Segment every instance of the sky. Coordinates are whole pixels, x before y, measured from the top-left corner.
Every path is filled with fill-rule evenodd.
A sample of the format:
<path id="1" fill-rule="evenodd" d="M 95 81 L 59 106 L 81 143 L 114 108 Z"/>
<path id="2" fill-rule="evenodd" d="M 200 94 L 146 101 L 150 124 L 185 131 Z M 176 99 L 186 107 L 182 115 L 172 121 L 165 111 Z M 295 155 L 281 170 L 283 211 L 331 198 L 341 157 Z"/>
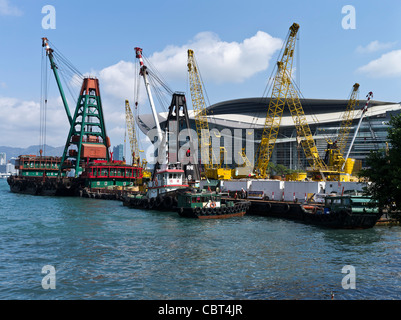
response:
<path id="1" fill-rule="evenodd" d="M 0 146 L 25 147 L 39 143 L 43 53 L 41 38 L 45 37 L 84 75 L 94 76 L 99 79 L 107 132 L 113 146 L 124 143 L 125 123 L 124 100 L 129 99 L 131 106 L 138 100 L 140 114 L 151 113 L 144 87 L 140 91 L 140 97 L 135 96 L 136 67 L 135 47 L 141 47 L 144 54 L 173 91 L 186 92 L 188 108 L 192 110 L 187 71 L 187 49 L 194 49 L 208 99 L 211 104 L 238 98 L 259 97 L 263 95 L 290 26 L 296 21 L 300 26 L 295 65 L 298 85 L 304 98 L 347 99 L 355 82 L 360 83 L 360 100 L 371 90 L 375 100 L 401 102 L 401 18 L 401 2 L 394 0 L 379 1 L 359 0 L 255 1 L 220 0 L 186 1 L 174 0 L 122 1 L 0 0 Z M 54 78 L 49 70 L 46 121 L 46 143 L 53 146 L 63 146 L 68 135 L 69 125 Z M 67 95 L 72 115 L 75 108 L 74 96 Z M 53 6 L 56 15 L 49 16 L 48 5 Z M 72 92 L 78 96 L 79 86 L 72 86 Z M 164 111 L 157 104 L 157 111 Z"/>

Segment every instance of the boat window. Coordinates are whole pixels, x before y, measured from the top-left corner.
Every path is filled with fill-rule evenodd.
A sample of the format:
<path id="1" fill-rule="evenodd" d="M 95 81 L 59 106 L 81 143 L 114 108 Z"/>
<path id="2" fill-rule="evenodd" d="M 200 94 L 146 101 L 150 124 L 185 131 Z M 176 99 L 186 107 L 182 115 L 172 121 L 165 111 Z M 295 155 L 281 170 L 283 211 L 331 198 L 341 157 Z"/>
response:
<path id="1" fill-rule="evenodd" d="M 177 176 L 174 172 L 173 177 L 173 179 L 176 179 Z"/>
<path id="2" fill-rule="evenodd" d="M 172 174 L 170 172 L 169 177 L 169 179 L 172 179 Z"/>
<path id="3" fill-rule="evenodd" d="M 333 199 L 333 204 L 341 204 L 341 199 Z"/>
<path id="4" fill-rule="evenodd" d="M 351 205 L 351 200 L 348 198 L 344 198 L 343 201 L 343 205 L 348 205 L 346 206 Z"/>

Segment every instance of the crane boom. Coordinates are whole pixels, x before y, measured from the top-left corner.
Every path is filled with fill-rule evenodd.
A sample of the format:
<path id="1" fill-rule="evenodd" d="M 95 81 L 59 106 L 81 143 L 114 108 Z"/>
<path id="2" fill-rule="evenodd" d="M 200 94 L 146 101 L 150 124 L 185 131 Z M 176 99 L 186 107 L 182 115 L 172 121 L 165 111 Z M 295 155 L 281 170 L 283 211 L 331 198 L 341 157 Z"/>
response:
<path id="1" fill-rule="evenodd" d="M 155 122 L 157 133 L 158 138 L 160 144 L 162 141 L 163 135 L 158 118 L 150 88 L 150 84 L 147 77 L 147 68 L 144 63 L 143 60 L 142 53 L 142 49 L 138 47 L 135 47 L 136 56 L 139 60 L 140 66 L 140 73 L 143 77 L 148 97 L 151 107 Z"/>
<path id="2" fill-rule="evenodd" d="M 344 158 L 344 151 L 347 144 L 349 134 L 353 120 L 354 116 L 355 106 L 359 104 L 358 96 L 359 88 L 359 84 L 355 83 L 354 85 L 344 113 L 342 116 L 342 120 L 338 134 L 334 143 L 331 139 L 327 139 L 327 147 L 325 161 L 330 170 L 338 173 L 333 176 L 344 174 L 343 169 L 345 165 L 347 159 Z"/>
<path id="3" fill-rule="evenodd" d="M 301 144 L 306 158 L 312 170 L 319 171 L 327 171 L 327 168 L 324 162 L 320 157 L 311 131 L 306 119 L 306 117 L 296 89 L 288 78 L 289 85 L 287 103 L 289 109 L 295 125 L 297 137 L 301 140 Z"/>
<path id="4" fill-rule="evenodd" d="M 290 77 L 285 76 L 288 71 L 291 73 L 293 61 L 293 55 L 295 47 L 296 37 L 299 27 L 295 22 L 290 28 L 281 58 L 277 63 L 277 71 L 273 81 L 272 92 L 270 100 L 263 130 L 256 163 L 255 170 L 260 177 L 266 177 L 268 165 L 270 160 L 279 131 L 282 116 L 286 102 L 287 95 L 290 83 Z"/>
<path id="5" fill-rule="evenodd" d="M 126 123 L 127 125 L 131 153 L 132 159 L 132 164 L 134 164 L 138 162 L 139 156 L 139 149 L 138 144 L 135 127 L 135 123 L 133 115 L 128 100 L 125 100 Z"/>
<path id="6" fill-rule="evenodd" d="M 290 28 L 282 55 L 280 59 L 277 63 L 277 71 L 273 81 L 272 93 L 263 130 L 256 163 L 255 171 L 257 171 L 258 176 L 263 178 L 267 176 L 267 170 L 279 131 L 283 112 L 286 104 L 288 107 L 296 127 L 297 137 L 301 139 L 301 143 L 306 157 L 311 167 L 315 170 L 327 170 L 326 166 L 319 156 L 318 151 L 316 146 L 304 112 L 296 89 L 292 83 L 291 76 L 296 38 L 297 33 L 299 29 L 299 25 L 294 23 Z"/>
<path id="7" fill-rule="evenodd" d="M 345 164 L 346 160 L 347 160 L 353 146 L 353 144 L 357 135 L 362 121 L 368 109 L 368 107 L 371 97 L 373 97 L 373 93 L 371 92 L 369 92 L 366 97 L 367 97 L 367 100 L 365 105 L 363 109 L 362 110 L 362 114 L 355 131 L 353 137 L 346 155 L 344 164 L 343 164 L 342 169 L 343 171 Z"/>
<path id="8" fill-rule="evenodd" d="M 73 120 L 70 111 L 61 83 L 58 73 L 57 69 L 58 69 L 53 56 L 53 49 L 51 49 L 49 45 L 48 40 L 45 36 L 43 39 L 42 37 L 42 47 L 45 47 L 47 57 L 48 56 L 49 57 L 51 68 L 53 71 L 62 100 L 70 125 L 71 125 Z"/>
<path id="9" fill-rule="evenodd" d="M 343 119 L 340 128 L 337 140 L 337 147 L 340 154 L 344 153 L 352 122 L 354 113 L 355 107 L 359 102 L 358 97 L 359 84 L 355 83 L 347 105 L 346 110 L 342 118 Z"/>
<path id="10" fill-rule="evenodd" d="M 217 169 L 217 165 L 218 161 L 216 161 L 210 141 L 210 134 L 205 101 L 203 93 L 202 84 L 193 50 L 188 49 L 188 61 L 187 65 L 189 74 L 190 88 L 191 95 L 196 127 L 198 138 L 199 149 L 201 150 L 201 159 L 206 171 L 212 169 Z"/>

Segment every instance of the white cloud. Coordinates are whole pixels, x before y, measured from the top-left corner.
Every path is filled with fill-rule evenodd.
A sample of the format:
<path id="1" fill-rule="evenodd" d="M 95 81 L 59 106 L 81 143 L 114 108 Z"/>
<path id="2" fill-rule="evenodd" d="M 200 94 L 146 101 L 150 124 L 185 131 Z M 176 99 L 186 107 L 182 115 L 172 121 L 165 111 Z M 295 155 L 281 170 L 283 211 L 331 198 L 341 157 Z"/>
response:
<path id="1" fill-rule="evenodd" d="M 10 5 L 10 4 L 8 0 L 0 0 L 0 15 L 7 16 L 20 16 L 23 14 L 21 10 L 14 6 Z"/>
<path id="2" fill-rule="evenodd" d="M 269 61 L 274 53 L 281 48 L 283 43 L 281 39 L 275 38 L 264 32 L 258 31 L 254 36 L 246 39 L 241 42 L 226 42 L 221 40 L 215 33 L 209 32 L 202 32 L 197 34 L 192 41 L 182 46 L 170 46 L 160 52 L 156 52 L 149 58 L 153 65 L 157 66 L 158 71 L 163 74 L 163 77 L 169 79 L 186 79 L 187 75 L 187 49 L 193 49 L 198 63 L 201 74 L 205 81 L 219 83 L 237 83 L 242 82 L 257 73 L 267 69 L 269 65 Z"/>
<path id="3" fill-rule="evenodd" d="M 0 123 L 0 145 L 4 145 L 20 147 L 25 147 L 39 144 L 40 132 L 40 103 L 35 101 L 26 101 L 18 99 L 6 97 L 0 97 L 0 108 L 2 111 L 2 117 Z M 46 136 L 47 144 L 55 146 L 64 145 L 69 130 L 68 121 L 64 109 L 62 105 L 61 98 L 49 99 L 47 106 Z"/>
<path id="4" fill-rule="evenodd" d="M 395 42 L 382 43 L 376 40 L 371 42 L 365 47 L 361 46 L 357 46 L 356 51 L 359 53 L 370 53 L 379 51 L 383 50 L 387 50 L 394 46 L 397 43 Z"/>
<path id="5" fill-rule="evenodd" d="M 357 71 L 365 74 L 371 77 L 377 78 L 384 77 L 394 77 L 401 76 L 401 50 L 395 50 L 382 55 L 380 58 L 379 58 L 370 62 L 367 64 L 357 69 Z"/>
<path id="6" fill-rule="evenodd" d="M 122 99 L 126 99 L 132 96 L 134 89 L 135 67 L 133 62 L 120 61 L 116 64 L 105 68 L 98 72 L 98 77 L 100 82 L 101 90 L 104 90 L 106 92 Z"/>
<path id="7" fill-rule="evenodd" d="M 227 42 L 220 40 L 216 34 L 209 32 L 202 32 L 196 35 L 193 40 L 182 46 L 168 46 L 160 52 L 153 53 L 148 59 L 152 65 L 156 68 L 158 73 L 168 82 L 178 80 L 185 81 L 187 78 L 187 50 L 190 49 L 194 50 L 196 59 L 198 63 L 204 81 L 219 83 L 235 83 L 242 82 L 257 73 L 267 69 L 271 58 L 274 53 L 282 47 L 283 42 L 281 39 L 275 38 L 264 32 L 258 31 L 254 36 L 246 39 L 242 42 Z M 129 62 L 121 61 L 113 65 L 103 69 L 97 73 L 104 91 L 115 96 L 123 99 L 132 94 L 134 90 L 135 66 L 136 61 Z M 144 48 L 144 53 L 146 57 L 146 48 Z"/>
<path id="8" fill-rule="evenodd" d="M 227 42 L 220 40 L 216 34 L 208 32 L 199 33 L 193 39 L 183 46 L 169 46 L 160 52 L 154 53 L 149 59 L 150 63 L 157 68 L 158 73 L 168 81 L 187 81 L 187 49 L 194 50 L 204 81 L 219 83 L 236 83 L 244 81 L 257 73 L 267 69 L 272 55 L 281 48 L 283 42 L 279 38 L 274 38 L 264 32 L 259 31 L 255 35 L 240 42 Z M 90 70 L 90 75 L 99 78 L 101 92 L 107 132 L 110 137 L 112 145 L 123 143 L 125 130 L 125 99 L 129 99 L 134 111 L 134 81 L 137 76 L 137 61 L 120 61 L 99 71 Z M 40 103 L 36 101 L 26 101 L 0 96 L 0 108 L 2 112 L 2 120 L 0 124 L 0 145 L 21 146 L 37 145 L 39 141 L 40 113 Z M 56 93 L 57 98 L 49 98 L 47 116 L 47 144 L 54 146 L 64 145 L 69 131 L 69 125 L 61 99 Z M 78 91 L 81 81 L 76 78 L 70 80 L 70 85 Z M 140 105 L 147 99 L 145 90 L 141 88 Z M 71 116 L 74 114 L 75 103 L 70 103 Z M 0 5 L 6 3 L 0 0 Z"/>

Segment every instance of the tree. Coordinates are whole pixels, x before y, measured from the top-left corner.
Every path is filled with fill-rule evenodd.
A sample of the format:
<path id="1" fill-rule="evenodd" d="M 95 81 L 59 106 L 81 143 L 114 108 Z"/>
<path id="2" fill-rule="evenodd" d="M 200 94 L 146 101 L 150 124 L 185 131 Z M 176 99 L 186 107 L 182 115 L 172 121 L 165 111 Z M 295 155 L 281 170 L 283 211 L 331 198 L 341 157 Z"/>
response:
<path id="1" fill-rule="evenodd" d="M 391 116 L 390 125 L 387 138 L 389 143 L 388 147 L 384 150 L 371 151 L 366 160 L 367 168 L 361 170 L 358 176 L 366 178 L 371 182 L 365 189 L 365 192 L 378 202 L 379 208 L 401 212 L 401 114 L 395 116 Z"/>

